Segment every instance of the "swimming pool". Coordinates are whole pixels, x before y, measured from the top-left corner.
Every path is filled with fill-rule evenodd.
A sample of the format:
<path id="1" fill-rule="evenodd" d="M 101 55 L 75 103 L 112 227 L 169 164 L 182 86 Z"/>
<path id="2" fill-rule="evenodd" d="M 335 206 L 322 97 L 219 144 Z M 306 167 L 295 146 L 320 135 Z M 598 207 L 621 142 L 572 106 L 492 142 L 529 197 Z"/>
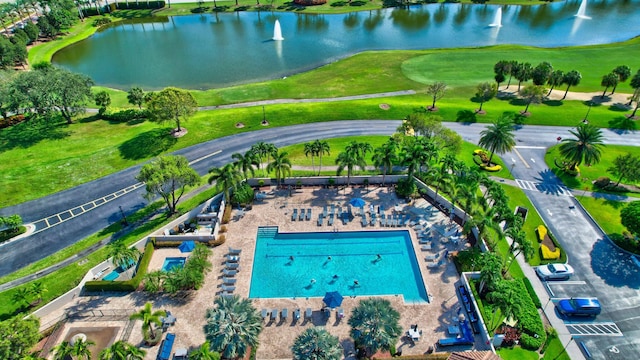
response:
<path id="1" fill-rule="evenodd" d="M 338 291 L 344 296 L 389 295 L 403 295 L 405 302 L 428 302 L 428 297 L 408 231 L 319 232 L 305 233 L 278 233 L 277 228 L 270 227 L 258 229 L 249 298 L 276 298 L 321 297 L 328 291 Z"/>
<path id="2" fill-rule="evenodd" d="M 184 266 L 186 259 L 185 257 L 166 257 L 164 261 L 162 268 L 162 271 L 168 272 L 175 268 L 181 268 Z"/>

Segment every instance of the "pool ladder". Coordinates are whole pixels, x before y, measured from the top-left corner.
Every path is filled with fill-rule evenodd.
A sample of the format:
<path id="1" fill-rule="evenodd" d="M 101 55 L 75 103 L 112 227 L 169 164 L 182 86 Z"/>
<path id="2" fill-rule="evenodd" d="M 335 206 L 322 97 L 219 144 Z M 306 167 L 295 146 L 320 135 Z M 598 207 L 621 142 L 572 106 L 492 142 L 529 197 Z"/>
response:
<path id="1" fill-rule="evenodd" d="M 257 235 L 262 238 L 275 238 L 275 237 L 278 233 L 278 227 L 276 226 L 268 226 L 266 227 L 260 227 L 259 226 Z"/>

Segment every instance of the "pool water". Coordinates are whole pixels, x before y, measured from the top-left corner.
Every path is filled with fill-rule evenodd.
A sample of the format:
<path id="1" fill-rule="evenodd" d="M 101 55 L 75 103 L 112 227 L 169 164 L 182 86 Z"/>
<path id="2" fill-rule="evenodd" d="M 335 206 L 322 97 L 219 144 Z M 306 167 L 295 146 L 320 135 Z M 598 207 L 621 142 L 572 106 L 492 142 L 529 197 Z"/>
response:
<path id="1" fill-rule="evenodd" d="M 338 291 L 344 296 L 391 295 L 402 295 L 405 302 L 428 302 L 428 297 L 408 231 L 321 232 L 305 233 L 278 233 L 276 228 L 259 228 L 258 231 L 249 298 L 276 298 L 321 297 L 328 291 Z"/>
<path id="2" fill-rule="evenodd" d="M 180 268 L 184 267 L 184 266 L 186 259 L 185 257 L 166 257 L 164 261 L 162 268 L 162 271 L 168 272 L 174 269 L 175 268 Z"/>

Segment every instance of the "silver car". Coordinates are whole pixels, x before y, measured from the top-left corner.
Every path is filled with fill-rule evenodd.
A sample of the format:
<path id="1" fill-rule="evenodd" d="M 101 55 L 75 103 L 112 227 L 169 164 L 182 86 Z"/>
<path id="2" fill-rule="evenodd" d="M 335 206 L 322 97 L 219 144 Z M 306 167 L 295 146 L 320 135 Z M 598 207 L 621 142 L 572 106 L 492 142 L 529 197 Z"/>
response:
<path id="1" fill-rule="evenodd" d="M 536 267 L 536 272 L 539 277 L 543 280 L 567 280 L 573 275 L 574 269 L 568 264 L 557 263 L 555 264 L 551 264 L 543 265 Z"/>

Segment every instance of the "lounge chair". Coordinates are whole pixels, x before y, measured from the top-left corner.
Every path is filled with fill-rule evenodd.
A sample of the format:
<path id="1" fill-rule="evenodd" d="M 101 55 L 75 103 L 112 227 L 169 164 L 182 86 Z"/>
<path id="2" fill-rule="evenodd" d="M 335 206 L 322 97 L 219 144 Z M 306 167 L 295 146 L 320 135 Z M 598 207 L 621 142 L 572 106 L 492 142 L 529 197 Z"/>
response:
<path id="1" fill-rule="evenodd" d="M 293 211 L 291 218 L 292 221 L 296 221 L 298 215 L 297 208 L 294 208 Z"/>
<path id="2" fill-rule="evenodd" d="M 228 292 L 232 292 L 237 288 L 234 286 L 223 285 L 225 284 L 221 285 L 221 289 L 224 291 Z"/>
<path id="3" fill-rule="evenodd" d="M 431 262 L 427 263 L 427 268 L 436 268 L 440 266 L 441 264 L 441 262 L 439 261 L 433 261 L 435 262 Z"/>
<path id="4" fill-rule="evenodd" d="M 221 297 L 231 297 L 235 295 L 231 292 L 227 291 L 222 291 L 220 294 Z"/>
<path id="5" fill-rule="evenodd" d="M 344 312 L 343 308 L 339 307 L 341 308 L 338 308 L 336 315 L 337 319 L 339 320 L 344 318 Z"/>
<path id="6" fill-rule="evenodd" d="M 324 218 L 323 220 L 323 214 L 319 214 L 317 222 L 317 226 L 322 226 L 323 222 Z"/>
<path id="7" fill-rule="evenodd" d="M 297 321 L 299 320 L 301 315 L 300 314 L 301 312 L 299 308 L 294 311 L 293 316 L 294 320 Z"/>
<path id="8" fill-rule="evenodd" d="M 225 277 L 223 277 L 223 283 L 226 285 L 234 285 L 236 283 L 237 279 L 233 278 Z"/>
<path id="9" fill-rule="evenodd" d="M 176 334 L 172 333 L 168 333 L 166 337 L 162 342 L 157 356 L 157 359 L 162 360 L 169 360 L 171 357 L 172 350 L 174 343 Z"/>
<path id="10" fill-rule="evenodd" d="M 353 216 L 352 207 L 349 205 L 347 205 L 347 208 L 349 219 L 351 219 L 355 216 Z"/>
<path id="11" fill-rule="evenodd" d="M 229 277 L 234 276 L 239 272 L 236 270 L 223 269 L 223 275 L 227 276 Z"/>
<path id="12" fill-rule="evenodd" d="M 312 319 L 312 315 L 313 313 L 311 308 L 307 308 L 305 312 L 305 319 Z"/>
<path id="13" fill-rule="evenodd" d="M 236 263 L 240 260 L 240 257 L 235 255 L 228 255 L 226 256 L 227 262 Z"/>
<path id="14" fill-rule="evenodd" d="M 309 221 L 311 220 L 312 216 L 312 209 L 310 208 L 308 208 L 306 214 L 306 220 Z"/>
<path id="15" fill-rule="evenodd" d="M 305 218 L 305 209 L 303 208 L 301 209 L 300 210 L 298 221 L 299 219 L 299 221 L 303 221 Z"/>
<path id="16" fill-rule="evenodd" d="M 348 223 L 348 216 L 347 212 L 345 212 L 341 213 L 341 217 L 340 215 L 343 225 L 347 225 Z"/>
<path id="17" fill-rule="evenodd" d="M 427 244 L 421 246 L 421 250 L 424 251 L 430 251 L 432 249 L 432 245 L 429 241 Z"/>
<path id="18" fill-rule="evenodd" d="M 327 205 L 324 205 L 323 210 L 323 214 L 322 212 L 323 217 L 325 217 L 326 218 L 328 214 L 327 207 Z"/>
<path id="19" fill-rule="evenodd" d="M 261 311 L 261 316 L 263 321 L 267 319 L 269 315 L 269 311 L 268 310 L 263 308 Z"/>
<path id="20" fill-rule="evenodd" d="M 236 249 L 229 247 L 228 255 L 233 255 L 237 256 L 241 254 L 242 250 L 243 249 Z"/>
<path id="21" fill-rule="evenodd" d="M 425 258 L 426 261 L 434 261 L 438 259 L 440 254 L 438 253 L 434 253 L 436 254 L 428 254 Z"/>
<path id="22" fill-rule="evenodd" d="M 432 242 L 430 238 L 420 238 L 419 240 L 419 244 L 423 245 L 427 244 L 431 244 Z"/>
<path id="23" fill-rule="evenodd" d="M 331 204 L 331 214 L 335 214 L 335 204 Z"/>
<path id="24" fill-rule="evenodd" d="M 366 216 L 365 214 L 364 207 L 360 207 L 360 216 L 364 218 Z"/>
<path id="25" fill-rule="evenodd" d="M 384 227 L 386 224 L 386 216 L 383 212 L 380 216 L 380 221 L 379 223 L 381 227 Z"/>
<path id="26" fill-rule="evenodd" d="M 361 219 L 361 221 L 362 227 L 366 227 L 368 223 L 366 218 L 364 215 Z"/>
<path id="27" fill-rule="evenodd" d="M 270 314 L 270 320 L 271 320 L 275 321 L 277 317 L 278 311 L 278 309 L 273 309 Z"/>
<path id="28" fill-rule="evenodd" d="M 240 271 L 240 267 L 239 263 L 235 262 L 229 262 L 228 260 L 225 264 L 225 268 L 229 270 L 235 270 Z"/>
<path id="29" fill-rule="evenodd" d="M 328 224 L 329 226 L 333 226 L 334 220 L 334 214 L 332 213 L 330 214 L 329 215 Z"/>
<path id="30" fill-rule="evenodd" d="M 280 314 L 280 317 L 282 321 L 285 321 L 288 317 L 288 310 L 287 308 L 283 308 Z"/>

